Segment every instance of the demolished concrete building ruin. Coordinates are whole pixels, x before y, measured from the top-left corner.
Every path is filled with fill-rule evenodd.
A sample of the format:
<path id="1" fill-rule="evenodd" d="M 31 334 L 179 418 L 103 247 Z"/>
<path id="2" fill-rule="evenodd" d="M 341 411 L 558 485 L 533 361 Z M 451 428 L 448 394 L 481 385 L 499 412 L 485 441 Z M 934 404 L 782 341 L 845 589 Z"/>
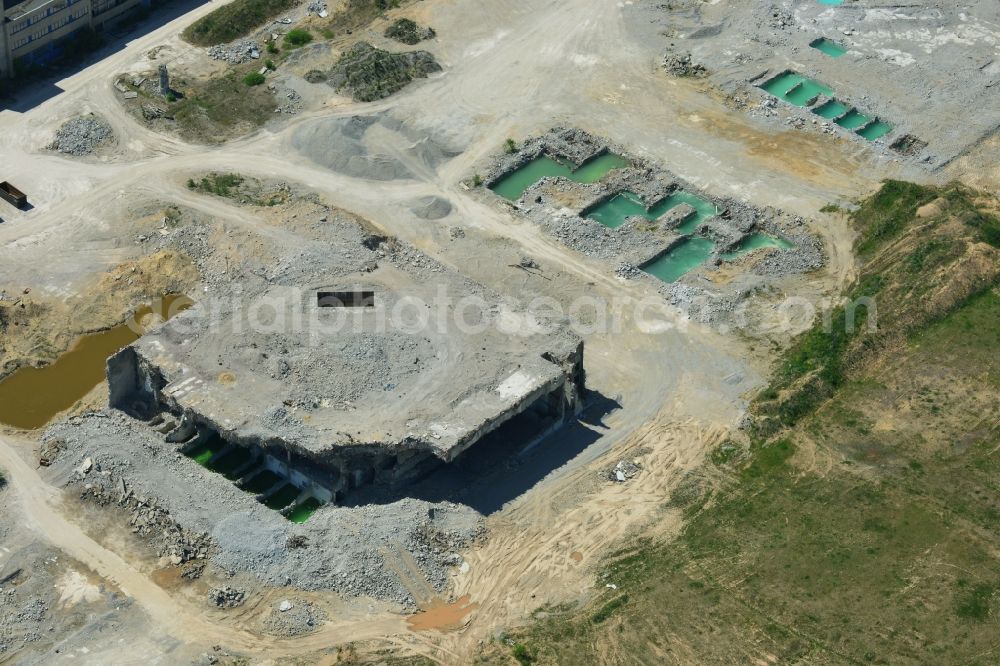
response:
<path id="1" fill-rule="evenodd" d="M 199 303 L 108 359 L 111 406 L 144 421 L 165 435 L 166 444 L 214 469 L 286 516 L 302 505 L 341 504 L 355 489 L 378 487 L 394 492 L 488 440 L 517 452 L 556 430 L 579 411 L 584 384 L 582 341 L 557 325 L 542 334 L 534 324 L 527 333 L 511 334 L 496 323 L 518 317 L 494 303 L 471 330 L 459 325 L 410 329 L 395 317 L 406 303 L 428 303 L 444 283 L 468 287 L 468 281 L 453 275 L 441 277 L 432 285 L 413 281 L 412 277 L 389 262 L 328 282 L 316 277 L 307 289 L 271 285 L 253 298 L 256 307 L 286 308 L 311 324 L 304 327 L 260 328 L 240 319 L 248 314 L 239 308 L 212 315 Z M 458 310 L 445 305 L 447 316 Z"/>

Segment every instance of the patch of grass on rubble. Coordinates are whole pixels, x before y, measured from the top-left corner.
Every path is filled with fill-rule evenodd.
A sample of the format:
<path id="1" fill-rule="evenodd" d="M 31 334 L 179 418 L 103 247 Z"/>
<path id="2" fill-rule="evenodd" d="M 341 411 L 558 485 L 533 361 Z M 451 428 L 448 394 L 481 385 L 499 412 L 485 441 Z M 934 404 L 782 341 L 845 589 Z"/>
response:
<path id="1" fill-rule="evenodd" d="M 207 143 L 219 143 L 235 136 L 246 134 L 261 126 L 274 116 L 275 101 L 274 96 L 265 86 L 257 85 L 248 87 L 243 80 L 248 73 L 245 69 L 231 69 L 221 76 L 211 79 L 195 81 L 183 89 L 183 97 L 168 108 L 176 121 L 178 130 L 184 138 Z"/>
<path id="2" fill-rule="evenodd" d="M 589 604 L 568 613 L 539 614 L 530 626 L 512 632 L 506 641 L 485 645 L 476 659 L 479 664 L 510 664 L 509 644 L 523 644 L 538 664 L 623 663 L 744 663 L 757 660 L 778 663 L 857 664 L 993 663 L 1000 620 L 1000 378 L 1000 286 L 994 266 L 1000 257 L 982 238 L 982 196 L 962 188 L 934 219 L 916 219 L 914 205 L 928 194 L 892 184 L 868 210 L 876 212 L 875 225 L 892 233 L 861 234 L 861 244 L 877 238 L 859 279 L 901 297 L 879 305 L 890 325 L 906 329 L 890 347 L 869 343 L 876 362 L 843 366 L 838 383 L 779 433 L 752 439 L 747 449 L 733 444 L 708 464 L 714 487 L 710 500 L 688 513 L 676 539 L 642 538 L 607 557 L 597 575 L 597 591 Z M 778 367 L 801 372 L 804 343 L 819 360 L 804 371 L 810 373 L 852 349 L 848 344 L 829 350 L 814 339 L 791 347 Z M 933 298 L 945 303 L 917 317 L 907 296 L 918 288 L 913 263 L 934 269 Z M 791 394 L 780 371 L 758 401 L 779 401 Z M 925 249 L 934 239 L 960 248 Z M 945 201 L 952 188 L 932 193 Z M 892 211 L 909 210 L 912 219 Z"/>
<path id="3" fill-rule="evenodd" d="M 297 3 L 293 0 L 233 0 L 196 21 L 183 31 L 182 36 L 189 43 L 200 46 L 210 46 L 226 43 L 247 35 L 255 28 L 262 25 L 269 20 L 294 7 Z"/>

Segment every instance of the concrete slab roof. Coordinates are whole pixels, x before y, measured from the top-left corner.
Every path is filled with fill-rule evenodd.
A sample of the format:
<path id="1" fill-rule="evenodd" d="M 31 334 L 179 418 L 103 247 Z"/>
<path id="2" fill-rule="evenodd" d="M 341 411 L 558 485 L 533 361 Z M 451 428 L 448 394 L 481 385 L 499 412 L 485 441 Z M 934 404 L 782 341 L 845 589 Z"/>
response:
<path id="1" fill-rule="evenodd" d="M 227 434 L 264 443 L 279 440 L 316 455 L 338 447 L 379 447 L 425 449 L 448 461 L 503 420 L 564 383 L 567 375 L 561 366 L 543 357 L 562 358 L 579 346 L 579 340 L 563 331 L 560 323 L 538 321 L 485 295 L 485 312 L 472 301 L 458 302 L 470 294 L 468 279 L 440 270 L 432 280 L 420 280 L 389 262 L 380 262 L 377 268 L 329 278 L 320 270 L 297 285 L 274 285 L 245 300 L 246 306 L 225 306 L 217 313 L 212 303 L 200 303 L 140 339 L 132 348 L 160 372 L 166 383 L 161 394 L 181 408 L 195 412 Z M 317 292 L 355 290 L 374 291 L 373 307 L 343 308 L 318 307 Z"/>

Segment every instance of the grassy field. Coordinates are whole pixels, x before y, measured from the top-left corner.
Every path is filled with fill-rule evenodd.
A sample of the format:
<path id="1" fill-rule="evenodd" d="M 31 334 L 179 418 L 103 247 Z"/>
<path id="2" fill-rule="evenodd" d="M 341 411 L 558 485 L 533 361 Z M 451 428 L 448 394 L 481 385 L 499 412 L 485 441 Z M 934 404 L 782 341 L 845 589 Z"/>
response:
<path id="1" fill-rule="evenodd" d="M 533 624 L 483 648 L 479 664 L 722 664 L 747 663 L 868 664 L 994 664 L 1000 662 L 1000 291 L 997 274 L 1000 256 L 990 230 L 996 225 L 997 202 L 960 187 L 937 189 L 889 183 L 853 215 L 864 264 L 851 294 L 870 293 L 877 297 L 878 331 L 859 325 L 851 335 L 816 328 L 794 343 L 751 411 L 765 424 L 743 440 L 730 440 L 664 504 L 682 510 L 687 522 L 679 538 L 667 543 L 642 538 L 609 558 L 599 576 L 599 592 L 585 608 L 546 608 Z"/>

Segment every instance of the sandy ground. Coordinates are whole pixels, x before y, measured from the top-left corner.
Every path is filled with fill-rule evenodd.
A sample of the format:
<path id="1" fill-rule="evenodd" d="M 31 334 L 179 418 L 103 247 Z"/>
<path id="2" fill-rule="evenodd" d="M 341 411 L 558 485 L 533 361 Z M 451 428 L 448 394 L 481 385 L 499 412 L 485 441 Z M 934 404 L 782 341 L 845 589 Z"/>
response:
<path id="1" fill-rule="evenodd" d="M 641 286 L 620 282 L 604 265 L 569 251 L 531 225 L 520 223 L 502 208 L 469 196 L 460 182 L 508 137 L 523 137 L 555 125 L 574 126 L 614 138 L 710 192 L 777 206 L 813 219 L 829 250 L 830 267 L 802 282 L 803 294 L 827 294 L 852 276 L 851 238 L 844 219 L 816 213 L 827 202 L 849 200 L 873 188 L 887 170 L 861 148 L 794 131 L 777 132 L 734 110 L 696 83 L 670 79 L 658 69 L 663 44 L 637 23 L 628 3 L 563 0 L 541 3 L 522 0 L 488 5 L 462 0 L 426 0 L 407 12 L 438 31 L 439 40 L 421 46 L 434 52 L 446 71 L 379 103 L 350 104 L 330 93 L 330 103 L 216 149 L 190 145 L 139 126 L 118 104 L 110 77 L 119 72 L 146 67 L 142 54 L 167 43 L 178 60 L 193 57 L 176 36 L 185 25 L 215 7 L 211 3 L 131 43 L 122 51 L 60 83 L 66 92 L 23 114 L 0 111 L 0 163 L 18 165 L 11 177 L 30 197 L 35 209 L 25 213 L 2 209 L 0 283 L 40 289 L 78 290 L 99 273 L 142 254 L 114 206 L 143 198 L 170 202 L 238 226 L 248 234 L 291 234 L 220 200 L 193 194 L 183 185 L 188 176 L 209 170 L 230 171 L 299 183 L 487 285 L 511 295 L 532 287 L 523 273 L 506 268 L 512 258 L 524 253 L 563 277 L 552 288 L 568 296 L 583 292 L 606 296 L 646 297 Z M 490 538 L 465 555 L 471 568 L 455 580 L 455 595 L 469 595 L 468 613 L 458 613 L 464 628 L 457 632 L 413 631 L 400 616 L 365 614 L 363 604 L 330 619 L 313 635 L 277 640 L 250 631 L 250 624 L 169 593 L 134 565 L 135 553 L 113 552 L 88 537 L 29 463 L 34 444 L 29 437 L 7 437 L 0 441 L 0 467 L 6 469 L 24 521 L 38 538 L 74 557 L 136 601 L 148 617 L 147 631 L 170 640 L 149 643 L 171 657 L 217 644 L 263 659 L 316 654 L 342 643 L 369 640 L 451 663 L 464 663 L 477 644 L 498 628 L 520 622 L 542 603 L 577 600 L 594 587 L 592 564 L 610 548 L 658 517 L 680 472 L 691 467 L 738 421 L 746 394 L 758 384 L 769 360 L 741 339 L 694 327 L 658 335 L 640 334 L 629 321 L 623 332 L 586 339 L 589 384 L 624 406 L 593 428 L 594 444 L 489 519 Z M 298 129 L 321 119 L 384 112 L 462 151 L 435 168 L 411 162 L 415 178 L 385 182 L 338 175 L 301 157 L 290 140 Z M 119 136 L 116 152 L 102 160 L 73 160 L 43 151 L 58 125 L 82 110 L 98 110 Z M 597 481 L 597 470 L 612 459 L 639 455 L 645 471 L 624 485 Z M 416 198 L 445 197 L 455 208 L 443 221 L 419 220 L 410 210 Z M 384 148 L 408 161 L 404 140 L 386 134 Z M 89 661 L 101 664 L 130 654 L 127 646 Z M 455 225 L 467 230 L 466 242 L 451 243 L 447 230 Z"/>

